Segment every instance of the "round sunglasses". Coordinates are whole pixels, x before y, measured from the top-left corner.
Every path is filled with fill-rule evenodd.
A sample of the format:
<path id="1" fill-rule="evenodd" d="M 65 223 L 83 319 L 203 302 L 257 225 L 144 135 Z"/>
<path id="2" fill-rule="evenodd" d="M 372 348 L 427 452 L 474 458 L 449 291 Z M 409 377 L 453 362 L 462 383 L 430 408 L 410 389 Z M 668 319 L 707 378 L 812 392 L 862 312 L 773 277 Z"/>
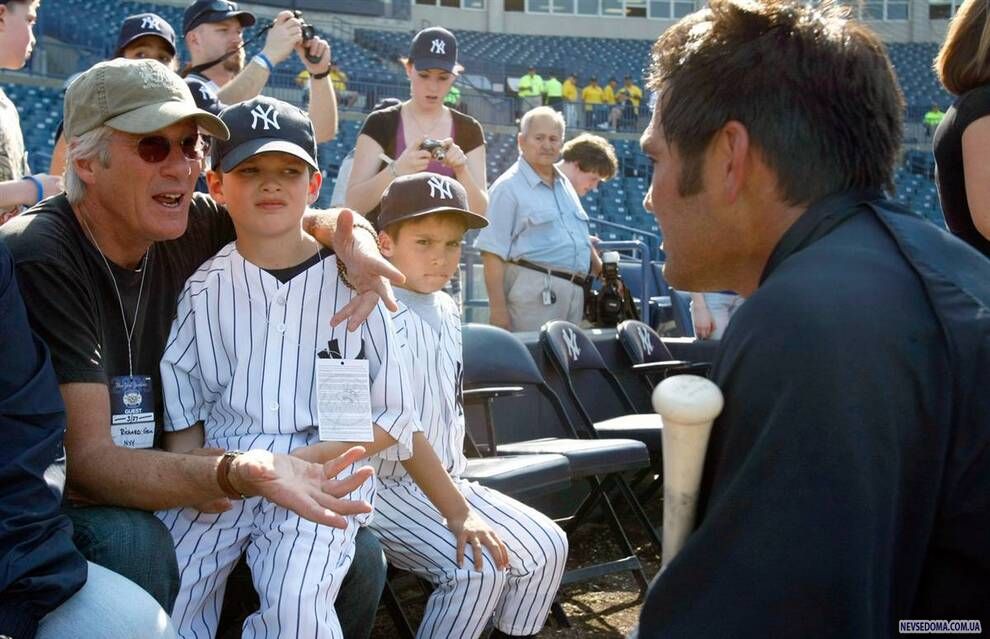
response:
<path id="1" fill-rule="evenodd" d="M 141 159 L 149 163 L 159 163 L 167 159 L 171 152 L 173 142 L 164 136 L 157 135 L 142 138 L 138 141 L 137 152 Z M 200 134 L 195 134 L 181 138 L 177 144 L 183 156 L 189 160 L 203 160 L 204 146 Z"/>

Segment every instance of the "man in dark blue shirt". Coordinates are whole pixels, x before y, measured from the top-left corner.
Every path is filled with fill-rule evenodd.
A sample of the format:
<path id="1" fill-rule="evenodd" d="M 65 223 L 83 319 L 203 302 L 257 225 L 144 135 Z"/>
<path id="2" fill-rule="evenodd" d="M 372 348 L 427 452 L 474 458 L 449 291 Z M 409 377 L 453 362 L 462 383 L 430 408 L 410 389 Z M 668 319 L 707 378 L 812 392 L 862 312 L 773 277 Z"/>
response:
<path id="1" fill-rule="evenodd" d="M 725 407 L 714 424 L 703 471 L 696 527 L 681 551 L 652 584 L 641 613 L 639 637 L 879 637 L 897 634 L 903 620 L 979 620 L 990 608 L 990 351 L 990 263 L 975 251 L 923 219 L 886 201 L 881 190 L 890 186 L 902 135 L 903 101 L 882 44 L 865 26 L 845 18 L 833 6 L 804 7 L 782 0 L 754 3 L 714 0 L 667 31 L 654 45 L 650 86 L 660 97 L 641 145 L 655 167 L 647 204 L 664 231 L 665 275 L 675 288 L 696 291 L 734 290 L 747 298 L 725 333 L 711 375 L 725 395 Z"/>
<path id="2" fill-rule="evenodd" d="M 65 460 L 63 442 L 65 427 L 64 407 L 45 344 L 32 333 L 14 275 L 14 262 L 4 243 L 0 242 L 0 359 L 0 433 L 4 444 L 0 449 L 0 515 L 0 635 L 16 639 L 68 637 L 100 628 L 101 636 L 117 638 L 175 637 L 167 616 L 152 598 L 136 585 L 117 574 L 87 562 L 72 543 L 72 525 L 60 509 L 65 479 Z M 112 605 L 114 612 L 113 619 L 101 619 L 101 613 Z"/>

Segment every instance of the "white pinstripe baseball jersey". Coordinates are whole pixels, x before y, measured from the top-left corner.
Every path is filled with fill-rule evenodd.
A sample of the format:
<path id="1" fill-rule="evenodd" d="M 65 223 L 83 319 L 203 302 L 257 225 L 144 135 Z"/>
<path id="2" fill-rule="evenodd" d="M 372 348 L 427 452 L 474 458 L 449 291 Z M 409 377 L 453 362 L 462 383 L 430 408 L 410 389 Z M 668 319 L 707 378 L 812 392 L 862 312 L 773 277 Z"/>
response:
<path id="1" fill-rule="evenodd" d="M 466 464 L 463 448 L 465 433 L 461 386 L 463 370 L 460 315 L 456 303 L 449 295 L 441 291 L 426 295 L 396 289 L 399 309 L 393 316 L 397 336 L 407 353 L 406 365 L 413 397 L 419 413 L 420 426 L 448 473 L 456 478 L 464 471 Z M 438 312 L 439 324 L 435 327 L 410 310 L 403 300 L 415 295 L 427 303 L 433 304 Z M 371 459 L 379 478 L 401 479 L 409 476 L 401 464 L 395 461 L 376 458 Z"/>
<path id="2" fill-rule="evenodd" d="M 441 514 L 398 463 L 376 460 L 380 481 L 376 517 L 370 527 L 379 537 L 390 563 L 430 580 L 436 588 L 429 598 L 417 638 L 474 639 L 482 634 L 490 619 L 503 632 L 514 635 L 533 635 L 542 628 L 564 572 L 568 548 L 566 534 L 547 516 L 498 492 L 459 478 L 467 463 L 463 453 L 464 417 L 461 400 L 463 365 L 460 316 L 456 304 L 446 293 L 421 294 L 398 289 L 399 310 L 393 315 L 398 339 L 403 342 L 412 391 L 424 434 L 473 511 L 495 529 L 509 551 L 509 570 L 497 570 L 486 550 L 481 572 L 469 565 L 455 565 L 455 540 Z"/>
<path id="3" fill-rule="evenodd" d="M 283 453 L 319 441 L 316 387 L 316 361 L 318 357 L 364 358 L 368 361 L 372 419 L 401 444 L 384 453 L 396 457 L 408 457 L 418 422 L 393 324 L 387 310 L 380 303 L 358 332 L 348 334 L 344 325 L 331 330 L 328 319 L 351 300 L 352 293 L 340 279 L 334 259 L 321 260 L 285 282 L 246 261 L 230 243 L 192 275 L 180 295 L 177 312 L 161 364 L 166 430 L 177 431 L 204 421 L 206 445 L 231 450 L 257 448 Z M 180 587 L 173 614 L 181 638 L 214 636 L 225 582 L 236 560 L 245 550 L 255 586 L 261 598 L 261 609 L 246 620 L 244 637 L 314 636 L 329 639 L 343 639 L 333 603 L 352 558 L 358 524 L 371 520 L 368 514 L 349 519 L 347 529 L 340 530 L 307 522 L 290 511 L 255 497 L 237 503 L 227 512 L 211 515 L 186 507 L 157 513 L 173 535 L 180 572 Z M 375 503 L 375 481 L 364 484 L 351 495 Z M 357 465 L 353 465 L 339 476 L 348 476 Z"/>
<path id="4" fill-rule="evenodd" d="M 166 430 L 174 432 L 204 421 L 207 445 L 228 449 L 249 448 L 252 435 L 305 433 L 306 444 L 318 442 L 315 380 L 317 356 L 356 358 L 363 352 L 369 363 L 373 421 L 400 443 L 382 454 L 387 457 L 403 458 L 411 454 L 411 438 L 418 425 L 390 314 L 381 302 L 358 331 L 349 334 L 344 324 L 331 329 L 328 318 L 349 302 L 353 294 L 340 279 L 334 259 L 324 259 L 284 284 L 267 272 L 244 259 L 231 242 L 192 275 L 180 295 L 177 312 L 161 364 Z M 371 498 L 374 488 L 366 484 L 357 497 Z"/>

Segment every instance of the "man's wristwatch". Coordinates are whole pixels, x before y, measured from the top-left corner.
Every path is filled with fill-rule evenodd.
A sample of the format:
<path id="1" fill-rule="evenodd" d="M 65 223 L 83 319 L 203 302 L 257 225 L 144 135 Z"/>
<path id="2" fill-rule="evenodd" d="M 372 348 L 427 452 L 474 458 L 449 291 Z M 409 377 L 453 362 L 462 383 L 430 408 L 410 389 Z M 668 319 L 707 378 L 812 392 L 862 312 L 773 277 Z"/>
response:
<path id="1" fill-rule="evenodd" d="M 245 499 L 248 497 L 235 489 L 230 481 L 229 476 L 230 469 L 234 460 L 239 456 L 243 454 L 242 451 L 228 451 L 223 454 L 217 467 L 217 483 L 224 494 L 231 499 Z"/>

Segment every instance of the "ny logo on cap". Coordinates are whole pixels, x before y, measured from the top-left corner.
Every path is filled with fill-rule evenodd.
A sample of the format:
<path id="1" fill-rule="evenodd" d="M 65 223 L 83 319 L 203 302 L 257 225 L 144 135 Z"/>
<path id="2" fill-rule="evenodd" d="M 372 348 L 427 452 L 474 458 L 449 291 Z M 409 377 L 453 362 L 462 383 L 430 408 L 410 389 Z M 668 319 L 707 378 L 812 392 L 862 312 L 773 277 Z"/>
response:
<path id="1" fill-rule="evenodd" d="M 270 126 L 277 130 L 281 130 L 278 121 L 278 113 L 274 105 L 269 105 L 266 110 L 260 103 L 251 110 L 252 120 L 252 130 L 258 129 L 259 119 L 264 125 L 264 130 L 269 130 Z"/>
<path id="2" fill-rule="evenodd" d="M 647 328 L 638 325 L 637 329 L 638 335 L 644 349 L 647 355 L 652 355 L 653 347 L 651 337 Z"/>
<path id="3" fill-rule="evenodd" d="M 155 87 L 169 86 L 174 84 L 168 74 L 172 73 L 164 66 L 158 63 L 151 64 L 142 64 L 137 67 L 137 72 L 143 87 L 147 89 Z"/>
<path id="4" fill-rule="evenodd" d="M 577 336 L 573 330 L 568 328 L 563 330 L 562 335 L 569 355 L 572 360 L 576 362 L 580 356 L 580 349 L 577 343 Z"/>
<path id="5" fill-rule="evenodd" d="M 445 42 L 441 39 L 433 39 L 431 45 L 430 52 L 436 54 L 442 55 L 446 55 L 445 50 Z"/>
<path id="6" fill-rule="evenodd" d="M 430 197 L 448 200 L 453 199 L 450 182 L 440 176 L 431 176 L 427 182 L 430 188 Z"/>
<path id="7" fill-rule="evenodd" d="M 141 24 L 141 29 L 148 29 L 161 32 L 163 30 L 161 24 L 160 20 L 155 16 L 143 16 Z"/>

